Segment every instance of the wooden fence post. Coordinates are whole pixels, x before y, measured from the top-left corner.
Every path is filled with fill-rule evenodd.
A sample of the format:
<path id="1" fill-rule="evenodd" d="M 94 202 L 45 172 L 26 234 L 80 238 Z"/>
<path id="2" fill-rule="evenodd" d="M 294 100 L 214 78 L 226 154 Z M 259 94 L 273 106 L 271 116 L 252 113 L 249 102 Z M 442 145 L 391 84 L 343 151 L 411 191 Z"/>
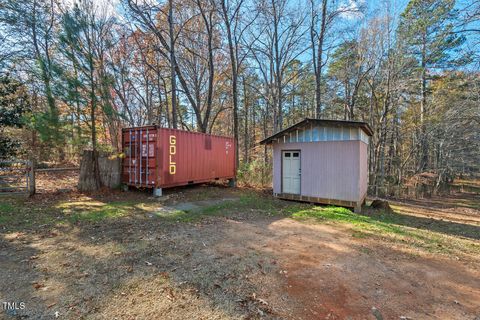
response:
<path id="1" fill-rule="evenodd" d="M 32 159 L 31 161 L 27 161 L 27 167 L 29 171 L 28 172 L 28 177 L 29 195 L 32 196 L 36 193 L 35 171 L 34 161 Z"/>

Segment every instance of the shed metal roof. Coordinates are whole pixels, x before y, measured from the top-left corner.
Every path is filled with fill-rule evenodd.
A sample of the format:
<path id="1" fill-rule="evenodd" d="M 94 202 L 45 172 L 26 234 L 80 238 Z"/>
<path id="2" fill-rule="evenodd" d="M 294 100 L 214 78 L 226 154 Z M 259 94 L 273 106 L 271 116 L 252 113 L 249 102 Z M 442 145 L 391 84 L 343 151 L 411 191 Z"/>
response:
<path id="1" fill-rule="evenodd" d="M 278 132 L 271 136 L 261 141 L 260 144 L 267 144 L 272 143 L 272 141 L 278 138 L 287 133 L 295 130 L 305 126 L 309 124 L 313 124 L 317 125 L 339 127 L 356 127 L 362 129 L 368 136 L 372 136 L 373 132 L 370 126 L 365 122 L 357 121 L 335 120 L 321 119 L 305 118 L 305 119 L 283 130 Z"/>

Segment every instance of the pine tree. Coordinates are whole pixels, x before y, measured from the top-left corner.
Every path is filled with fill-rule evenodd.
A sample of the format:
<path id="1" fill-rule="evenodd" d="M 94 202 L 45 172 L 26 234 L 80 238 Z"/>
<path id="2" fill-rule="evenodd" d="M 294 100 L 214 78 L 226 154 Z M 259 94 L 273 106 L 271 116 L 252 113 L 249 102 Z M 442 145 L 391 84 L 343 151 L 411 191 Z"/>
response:
<path id="1" fill-rule="evenodd" d="M 19 146 L 19 142 L 4 132 L 7 127 L 15 127 L 19 128 L 24 126 L 24 115 L 31 110 L 30 100 L 26 89 L 23 84 L 7 75 L 0 77 L 0 158 L 4 158 L 14 156 Z"/>
<path id="2" fill-rule="evenodd" d="M 407 55 L 413 58 L 416 63 L 414 70 L 414 74 L 419 76 L 420 82 L 420 113 L 419 117 L 420 123 L 420 131 L 419 138 L 421 145 L 420 157 L 417 170 L 422 171 L 426 169 L 429 163 L 428 148 L 427 126 L 426 122 L 428 117 L 428 82 L 431 76 L 431 71 L 438 70 L 458 65 L 465 62 L 464 58 L 458 55 L 458 51 L 466 39 L 453 32 L 455 18 L 457 13 L 454 9 L 455 4 L 455 0 L 411 0 L 402 14 L 398 30 L 400 44 Z"/>

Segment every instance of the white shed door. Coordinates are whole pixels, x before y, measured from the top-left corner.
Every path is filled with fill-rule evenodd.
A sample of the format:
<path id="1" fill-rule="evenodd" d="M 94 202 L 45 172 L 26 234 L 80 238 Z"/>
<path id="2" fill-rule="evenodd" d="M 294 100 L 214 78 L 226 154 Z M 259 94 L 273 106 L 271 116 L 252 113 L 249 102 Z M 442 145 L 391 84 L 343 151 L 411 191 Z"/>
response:
<path id="1" fill-rule="evenodd" d="M 300 194 L 300 181 L 301 176 L 300 155 L 300 151 L 282 151 L 282 192 L 290 194 Z"/>

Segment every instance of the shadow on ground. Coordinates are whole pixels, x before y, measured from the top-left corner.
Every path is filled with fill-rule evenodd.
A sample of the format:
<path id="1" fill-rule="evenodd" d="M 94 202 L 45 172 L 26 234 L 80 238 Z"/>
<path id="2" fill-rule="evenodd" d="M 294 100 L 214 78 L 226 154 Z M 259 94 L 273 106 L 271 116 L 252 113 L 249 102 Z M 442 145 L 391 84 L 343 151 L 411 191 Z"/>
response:
<path id="1" fill-rule="evenodd" d="M 342 319 L 352 315 L 362 318 L 372 317 L 371 308 L 376 306 L 385 318 L 405 316 L 416 318 L 469 318 L 480 312 L 480 291 L 478 258 L 463 256 L 460 262 L 453 257 L 422 252 L 422 248 L 412 248 L 403 242 L 404 237 L 424 237 L 423 241 L 430 240 L 423 230 L 453 237 L 466 237 L 465 243 L 478 245 L 478 226 L 457 224 L 415 216 L 372 212 L 367 217 L 346 213 L 342 216 L 324 216 L 314 223 L 287 218 L 295 213 L 312 210 L 314 206 L 276 200 L 251 191 L 212 187 L 193 187 L 170 193 L 166 200 L 160 202 L 144 193 L 135 192 L 86 195 L 68 194 L 10 203 L 17 212 L 0 222 L 0 257 L 3 271 L 0 275 L 0 295 L 3 300 L 24 301 L 27 309 L 18 311 L 18 316 L 27 316 L 31 319 L 52 318 L 57 311 L 64 319 L 129 319 L 134 318 L 191 319 L 316 319 Z M 392 236 L 392 242 L 378 241 L 378 237 L 359 237 L 354 223 L 362 228 L 371 227 L 370 233 L 384 233 Z M 444 238 L 442 245 L 455 238 Z"/>
<path id="2" fill-rule="evenodd" d="M 253 280 L 257 275 L 267 276 L 276 267 L 267 263 L 261 264 L 268 256 L 247 248 L 239 255 L 222 255 L 215 251 L 215 245 L 228 239 L 222 228 L 227 218 L 233 221 L 247 220 L 258 212 L 237 212 L 252 204 L 252 199 L 228 190 L 228 198 L 224 189 L 204 190 L 200 188 L 189 198 L 191 205 L 182 209 L 186 202 L 177 194 L 163 203 L 141 194 L 135 194 L 136 199 L 114 195 L 79 196 L 49 199 L 41 198 L 30 201 L 20 201 L 21 206 L 41 205 L 43 217 L 22 223 L 19 219 L 10 220 L 1 233 L 2 265 L 4 271 L 0 277 L 0 294 L 5 301 L 20 301 L 26 303 L 26 309 L 16 311 L 18 315 L 36 319 L 52 318 L 57 311 L 65 318 L 75 319 L 86 316 L 90 318 L 113 318 L 158 317 L 176 319 L 194 318 L 215 319 L 267 316 L 273 312 L 255 296 L 262 291 L 261 283 Z M 285 204 L 275 201 L 274 208 L 281 208 Z M 202 215 L 205 219 L 194 219 L 194 215 Z M 224 216 L 227 209 L 232 211 Z M 13 200 L 12 206 L 19 204 Z M 260 202 L 260 212 L 264 205 Z"/>

